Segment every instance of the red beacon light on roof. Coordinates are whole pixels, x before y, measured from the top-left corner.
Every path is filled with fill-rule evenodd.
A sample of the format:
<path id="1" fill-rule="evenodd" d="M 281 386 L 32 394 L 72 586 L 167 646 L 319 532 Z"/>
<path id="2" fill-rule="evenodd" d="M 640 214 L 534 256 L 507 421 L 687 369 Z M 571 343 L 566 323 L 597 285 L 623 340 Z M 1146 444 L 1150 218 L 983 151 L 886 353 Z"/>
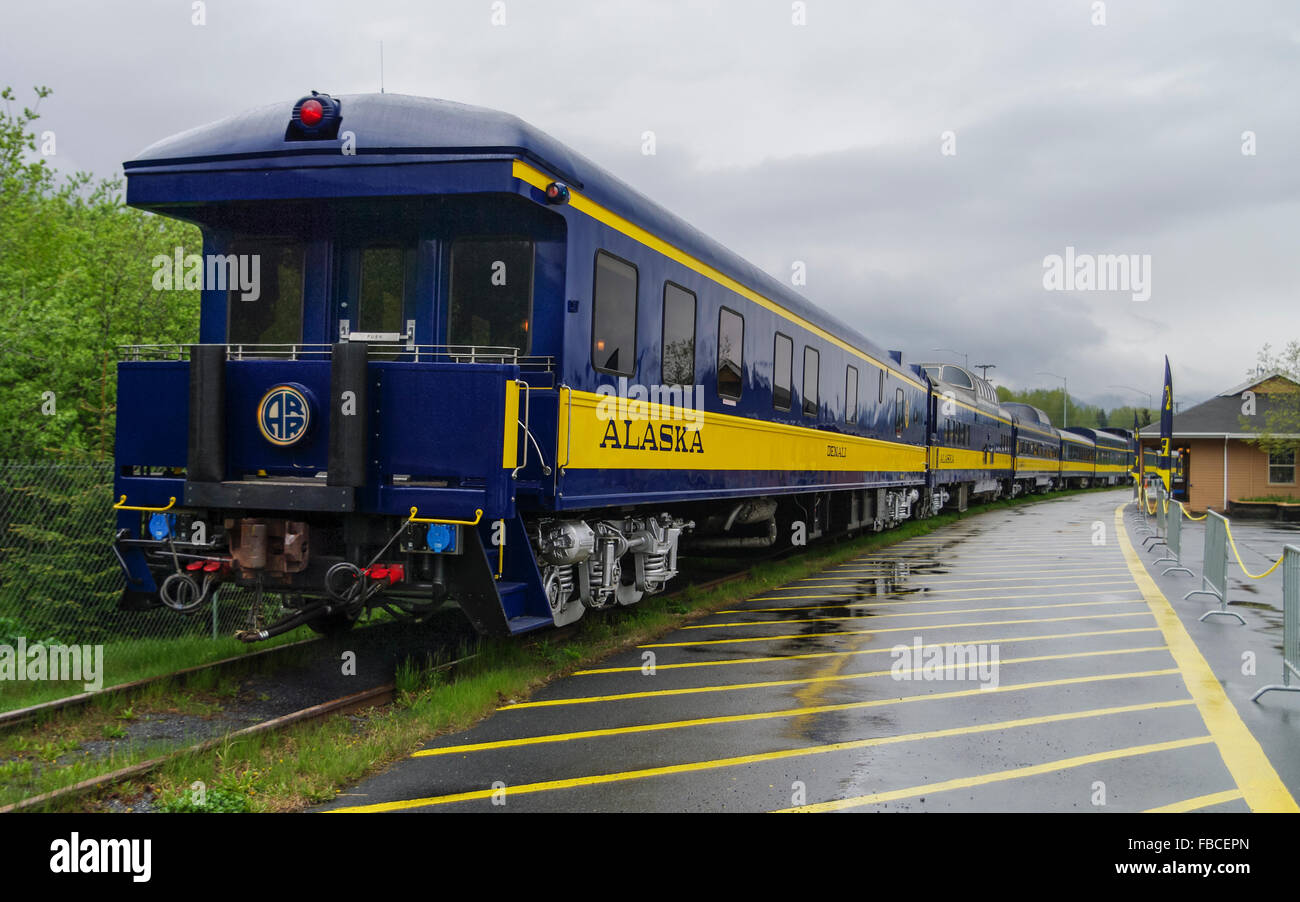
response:
<path id="1" fill-rule="evenodd" d="M 555 181 L 549 184 L 545 190 L 545 196 L 548 204 L 558 205 L 568 203 L 570 194 L 568 186 L 562 182 Z"/>
<path id="2" fill-rule="evenodd" d="M 285 138 L 290 141 L 324 139 L 333 139 L 337 137 L 341 118 L 341 103 L 329 95 L 313 91 L 311 95 L 300 99 L 294 104 Z"/>
<path id="3" fill-rule="evenodd" d="M 304 101 L 299 109 L 299 117 L 304 126 L 313 127 L 320 123 L 324 115 L 322 106 L 319 101 L 315 99 Z"/>

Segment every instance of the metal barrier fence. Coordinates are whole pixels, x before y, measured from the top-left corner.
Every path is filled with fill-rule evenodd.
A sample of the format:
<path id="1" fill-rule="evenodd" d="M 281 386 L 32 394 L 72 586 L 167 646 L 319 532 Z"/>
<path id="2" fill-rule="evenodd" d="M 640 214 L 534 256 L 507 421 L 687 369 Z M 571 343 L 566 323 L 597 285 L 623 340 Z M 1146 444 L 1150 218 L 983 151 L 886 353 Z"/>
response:
<path id="1" fill-rule="evenodd" d="M 1168 554 L 1153 563 L 1172 563 L 1175 565 L 1164 570 L 1161 575 L 1181 571 L 1193 576 L 1193 571 L 1181 564 L 1181 533 L 1183 517 L 1183 511 L 1181 503 L 1175 500 L 1165 502 L 1170 506 L 1166 513 L 1166 534 L 1165 538 Z"/>
<path id="2" fill-rule="evenodd" d="M 1293 674 L 1300 678 L 1300 626 L 1300 546 L 1286 545 L 1283 554 L 1283 651 L 1282 684 L 1274 684 L 1263 687 L 1252 696 L 1252 701 L 1256 701 L 1268 691 L 1300 691 L 1300 686 L 1291 686 L 1291 678 Z"/>
<path id="3" fill-rule="evenodd" d="M 1143 539 L 1144 547 L 1149 550 L 1157 546 L 1166 544 L 1168 495 L 1167 497 L 1162 483 L 1157 481 L 1155 495 L 1155 527 L 1153 532 Z M 1150 511 L 1149 507 L 1144 506 L 1144 510 Z M 1146 546 L 1147 541 L 1152 543 Z"/>
<path id="4" fill-rule="evenodd" d="M 1227 518 L 1213 511 L 1208 511 L 1202 563 L 1202 587 L 1185 594 L 1184 601 L 1197 594 L 1213 595 L 1220 600 L 1220 609 L 1208 611 L 1199 618 L 1203 622 L 1207 617 L 1219 615 L 1236 617 L 1244 626 L 1246 621 L 1241 615 L 1228 609 L 1226 577 L 1226 571 L 1228 548 L 1228 523 Z"/>
<path id="5" fill-rule="evenodd" d="M 105 645 L 105 686 L 115 680 L 114 665 L 140 667 L 155 659 L 173 661 L 184 655 L 206 659 L 214 653 L 208 639 L 228 637 L 244 625 L 253 593 L 224 586 L 219 600 L 186 617 L 169 610 L 123 611 L 116 607 L 125 581 L 111 547 L 115 529 L 111 462 L 0 462 L 0 644 L 13 648 L 21 638 L 28 645 Z M 239 653 L 232 638 L 219 643 L 225 654 Z M 0 708 L 4 701 L 8 684 L 0 681 Z"/>

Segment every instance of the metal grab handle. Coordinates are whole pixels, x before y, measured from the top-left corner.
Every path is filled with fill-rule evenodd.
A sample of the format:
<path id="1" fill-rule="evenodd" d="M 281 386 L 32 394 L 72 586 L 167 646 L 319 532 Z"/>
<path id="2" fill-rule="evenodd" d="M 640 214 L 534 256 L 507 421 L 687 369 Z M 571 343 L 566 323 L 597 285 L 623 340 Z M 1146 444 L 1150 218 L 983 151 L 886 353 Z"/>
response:
<path id="1" fill-rule="evenodd" d="M 418 508 L 413 506 L 410 510 L 409 522 L 418 523 L 460 525 L 465 525 L 472 526 L 476 525 L 481 521 L 483 514 L 483 509 L 476 509 L 474 520 L 437 519 L 433 518 L 421 518 L 417 516 Z"/>
<path id="2" fill-rule="evenodd" d="M 525 439 L 523 443 L 523 459 L 511 474 L 512 480 L 517 479 L 518 473 L 527 466 L 528 458 L 528 452 L 530 433 L 529 429 L 530 419 L 530 399 L 528 383 L 522 380 L 516 379 L 515 384 L 520 387 L 524 397 L 524 416 L 522 422 L 517 423 L 524 429 Z"/>
<path id="3" fill-rule="evenodd" d="M 169 502 L 165 507 L 130 506 L 126 505 L 127 495 L 123 494 L 118 502 L 112 506 L 112 510 L 142 511 L 145 512 L 164 512 L 174 507 L 177 499 L 173 496 L 169 498 Z"/>
<path id="4" fill-rule="evenodd" d="M 570 459 L 571 443 L 572 421 L 572 396 L 573 388 L 567 385 L 561 383 L 560 392 L 568 392 L 566 431 L 565 435 L 566 441 L 564 462 L 559 468 L 561 472 L 569 465 Z"/>

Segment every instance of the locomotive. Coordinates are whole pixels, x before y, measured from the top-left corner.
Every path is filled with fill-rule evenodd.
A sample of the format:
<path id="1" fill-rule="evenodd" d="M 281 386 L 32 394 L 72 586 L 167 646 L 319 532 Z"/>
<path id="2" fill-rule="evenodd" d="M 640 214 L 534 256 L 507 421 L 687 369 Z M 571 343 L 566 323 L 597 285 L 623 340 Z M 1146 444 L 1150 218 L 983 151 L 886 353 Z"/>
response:
<path id="1" fill-rule="evenodd" d="M 445 101 L 390 94 L 332 96 L 316 92 L 166 138 L 125 164 L 129 205 L 198 225 L 203 254 L 177 254 L 175 264 L 202 275 L 199 344 L 123 347 L 118 369 L 114 549 L 127 577 L 120 606 L 198 611 L 224 583 L 279 598 L 281 613 L 240 633 L 251 642 L 306 624 L 321 632 L 345 629 L 371 607 L 418 621 L 451 600 L 484 635 L 511 635 L 578 620 L 586 610 L 628 605 L 663 590 L 678 573 L 680 552 L 743 552 L 844 531 L 877 530 L 984 499 L 1112 477 L 1097 464 L 1097 435 L 1055 430 L 1042 412 L 999 403 L 991 385 L 962 367 L 912 362 L 847 326 L 543 132 L 510 115 Z"/>

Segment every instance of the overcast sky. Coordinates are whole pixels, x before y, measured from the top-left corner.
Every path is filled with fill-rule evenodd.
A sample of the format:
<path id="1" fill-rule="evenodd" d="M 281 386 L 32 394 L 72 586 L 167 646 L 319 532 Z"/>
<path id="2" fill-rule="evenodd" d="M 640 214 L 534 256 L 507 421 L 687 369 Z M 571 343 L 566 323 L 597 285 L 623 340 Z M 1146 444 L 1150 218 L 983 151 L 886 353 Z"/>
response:
<path id="1" fill-rule="evenodd" d="M 725 2 L 481 0 L 265 3 L 207 0 L 199 27 L 191 0 L 102 2 L 6 1 L 0 9 L 0 80 L 30 103 L 32 84 L 50 86 L 39 126 L 57 134 L 56 167 L 113 176 L 124 161 L 160 138 L 266 102 L 291 101 L 312 89 L 338 94 L 378 91 L 382 40 L 384 89 L 504 109 L 549 132 L 787 283 L 796 260 L 807 264 L 807 297 L 885 346 L 919 357 L 954 357 L 933 348 L 965 351 L 971 364 L 994 363 L 993 381 L 1018 388 L 1060 384 L 1038 370 L 1067 377 L 1072 397 L 1108 407 L 1147 400 L 1117 384 L 1158 395 L 1167 352 L 1180 405 L 1193 403 L 1241 382 L 1263 344 L 1299 339 L 1297 223 L 1300 212 L 1300 5 L 1295 2 L 1167 2 L 1119 0 L 1102 4 L 1087 0 L 966 1 L 732 0 Z M 1150 255 L 1150 299 L 1135 302 L 1130 291 L 1047 291 L 1043 259 L 1070 246 L 1079 254 Z M 655 132 L 655 155 L 642 154 L 645 131 Z M 1255 154 L 1243 154 L 1243 132 L 1254 133 Z"/>

